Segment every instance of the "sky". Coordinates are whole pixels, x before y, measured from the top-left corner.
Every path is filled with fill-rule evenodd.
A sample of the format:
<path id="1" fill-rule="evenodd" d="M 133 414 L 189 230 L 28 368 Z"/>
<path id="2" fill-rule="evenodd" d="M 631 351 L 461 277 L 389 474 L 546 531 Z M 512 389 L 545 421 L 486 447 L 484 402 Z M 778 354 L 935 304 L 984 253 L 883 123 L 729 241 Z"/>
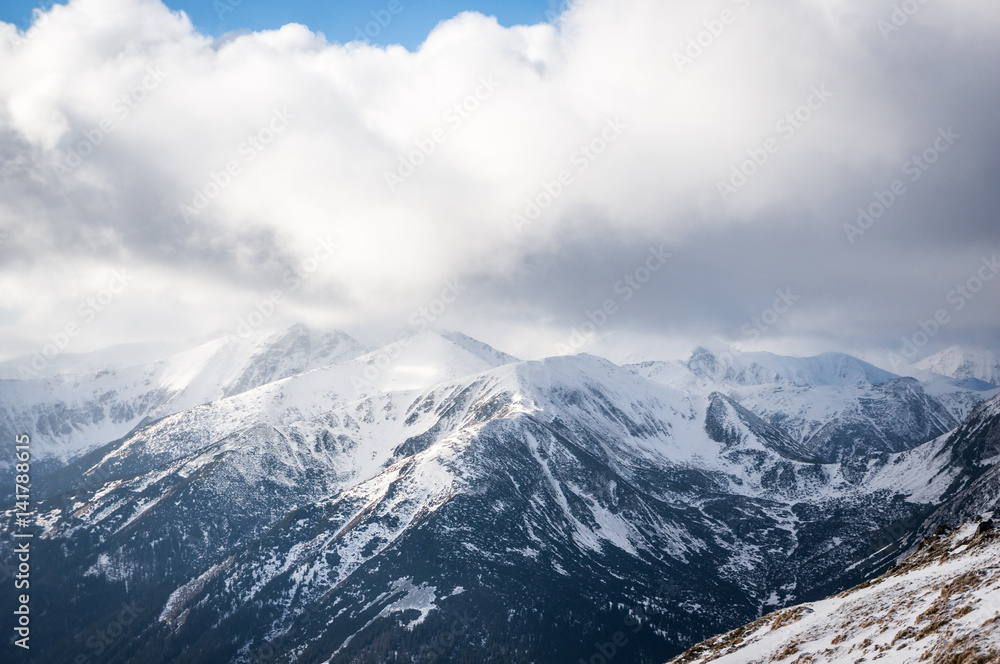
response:
<path id="1" fill-rule="evenodd" d="M 615 357 L 673 357 L 710 340 L 789 354 L 842 350 L 875 360 L 895 354 L 916 360 L 955 343 L 1000 350 L 1000 113 L 1000 6 L 971 0 L 935 3 L 846 0 L 723 0 L 704 4 L 666 0 L 580 0 L 568 3 L 277 3 L 167 4 L 152 0 L 74 0 L 34 14 L 26 3 L 5 3 L 0 25 L 0 360 L 51 348 L 73 354 L 120 343 L 185 339 L 300 322 L 342 328 L 372 348 L 426 326 L 459 330 L 522 358 L 590 351 Z"/>
<path id="2" fill-rule="evenodd" d="M 185 12 L 196 29 L 202 34 L 218 38 L 228 33 L 277 29 L 289 23 L 306 24 L 311 30 L 323 34 L 328 41 L 344 44 L 353 40 L 362 40 L 381 45 L 400 44 L 411 50 L 416 50 L 436 25 L 464 11 L 476 11 L 496 18 L 503 26 L 528 25 L 552 19 L 559 14 L 561 6 L 557 0 L 428 1 L 424 0 L 342 0 L 338 1 L 298 0 L 283 2 L 264 2 L 260 0 L 195 0 L 164 3 L 172 10 Z M 0 19 L 25 30 L 31 26 L 35 10 L 47 10 L 57 3 L 26 0 L 6 0 L 0 10 Z"/>

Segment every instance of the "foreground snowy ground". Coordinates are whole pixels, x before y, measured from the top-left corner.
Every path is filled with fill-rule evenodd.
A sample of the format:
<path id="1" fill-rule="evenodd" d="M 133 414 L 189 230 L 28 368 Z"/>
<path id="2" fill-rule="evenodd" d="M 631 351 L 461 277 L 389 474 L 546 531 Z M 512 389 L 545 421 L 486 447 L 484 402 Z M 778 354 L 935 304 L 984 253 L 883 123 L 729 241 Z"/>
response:
<path id="1" fill-rule="evenodd" d="M 991 664 L 1000 661 L 1000 534 L 988 521 L 928 538 L 918 551 L 881 577 L 827 599 L 774 612 L 746 626 L 705 641 L 675 659 L 669 664 L 745 664 L 788 663 L 803 664 L 880 662 L 884 664 L 905 664 L 923 662 L 958 664 Z"/>

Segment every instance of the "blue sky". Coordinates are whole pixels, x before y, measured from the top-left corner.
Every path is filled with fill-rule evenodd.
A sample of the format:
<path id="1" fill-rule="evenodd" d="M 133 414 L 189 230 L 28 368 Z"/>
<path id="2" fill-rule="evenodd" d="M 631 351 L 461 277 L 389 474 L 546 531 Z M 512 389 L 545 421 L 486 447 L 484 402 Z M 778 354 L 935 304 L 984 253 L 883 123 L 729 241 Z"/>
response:
<path id="1" fill-rule="evenodd" d="M 302 23 L 314 30 L 323 32 L 329 41 L 343 42 L 350 41 L 367 32 L 368 41 L 379 44 L 399 43 L 413 51 L 436 24 L 461 12 L 471 10 L 496 17 L 502 25 L 531 24 L 546 20 L 546 13 L 558 11 L 560 0 L 377 0 L 291 0 L 279 3 L 266 0 L 172 0 L 166 3 L 171 9 L 184 10 L 202 33 L 218 36 L 231 31 L 273 29 L 288 23 Z M 28 27 L 33 7 L 49 7 L 54 3 L 35 0 L 6 0 L 0 4 L 0 20 L 18 25 L 21 29 Z M 390 4 L 396 11 L 395 15 L 389 11 Z M 384 26 L 375 21 L 380 17 Z"/>

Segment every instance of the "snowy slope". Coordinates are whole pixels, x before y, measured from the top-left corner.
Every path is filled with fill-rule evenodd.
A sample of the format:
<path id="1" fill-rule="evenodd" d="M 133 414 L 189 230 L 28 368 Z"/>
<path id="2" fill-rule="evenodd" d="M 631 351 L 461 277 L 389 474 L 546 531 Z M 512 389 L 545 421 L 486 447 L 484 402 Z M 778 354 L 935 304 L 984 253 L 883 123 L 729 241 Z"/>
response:
<path id="1" fill-rule="evenodd" d="M 915 364 L 916 368 L 957 379 L 965 379 L 970 378 L 980 380 L 995 386 L 1000 386 L 1000 356 L 990 351 L 960 346 L 952 346 Z"/>
<path id="2" fill-rule="evenodd" d="M 407 339 L 404 346 L 393 344 L 360 357 L 350 364 L 352 376 L 351 387 L 343 393 L 357 396 L 378 391 L 420 388 L 516 362 L 516 358 L 496 350 L 488 345 L 458 333 L 441 333 L 434 331 L 423 331 Z"/>
<path id="3" fill-rule="evenodd" d="M 851 356 L 839 353 L 826 353 L 811 357 L 785 357 L 766 352 L 741 352 L 731 348 L 721 346 L 713 350 L 700 347 L 694 349 L 687 360 L 663 361 L 648 361 L 626 366 L 637 373 L 680 389 L 714 389 L 778 384 L 800 386 L 831 386 L 876 385 L 900 378 L 894 374 Z"/>
<path id="4" fill-rule="evenodd" d="M 687 392 L 703 394 L 721 391 L 770 424 L 782 430 L 819 459 L 834 462 L 855 455 L 881 451 L 898 452 L 930 440 L 953 428 L 980 402 L 1000 392 L 958 387 L 954 380 L 926 373 L 927 382 L 905 379 L 847 355 L 831 353 L 805 358 L 783 357 L 767 353 L 740 353 L 722 347 L 713 351 L 698 347 L 687 361 L 647 362 L 627 367 L 640 375 Z"/>
<path id="5" fill-rule="evenodd" d="M 919 662 L 992 663 L 1000 659 L 1000 538 L 989 520 L 950 531 L 944 530 L 924 542 L 921 549 L 881 577 L 827 599 L 777 611 L 736 630 L 705 641 L 675 659 L 669 664 L 745 664 L 769 662 L 798 662 L 825 663 L 882 661 L 888 664 L 915 664 Z"/>
<path id="6" fill-rule="evenodd" d="M 527 615 L 555 610 L 548 599 L 579 603 L 585 611 L 607 601 L 608 593 L 627 606 L 639 604 L 665 624 L 685 624 L 693 611 L 702 629 L 832 585 L 854 568 L 878 569 L 900 550 L 889 542 L 868 546 L 867 540 L 892 523 L 921 515 L 920 504 L 938 502 L 954 481 L 942 438 L 907 452 L 824 466 L 789 458 L 800 452 L 766 424 L 720 395 L 704 400 L 646 381 L 599 358 L 580 356 L 502 366 L 435 389 L 442 394 L 467 393 L 457 425 L 442 428 L 385 462 L 378 474 L 306 505 L 284 519 L 296 527 L 277 529 L 183 603 L 172 593 L 161 615 L 179 615 L 207 602 L 232 619 L 224 628 L 238 631 L 243 621 L 263 621 L 278 633 L 291 628 L 302 604 L 321 607 L 295 637 L 308 661 L 351 661 L 371 647 L 372 635 L 399 624 L 407 631 L 454 610 L 451 589 L 464 587 L 463 600 L 490 607 L 506 596 Z M 603 586 L 607 578 L 631 578 L 627 596 Z M 671 597 L 653 584 L 656 577 L 671 579 Z M 199 628 L 173 625 L 179 635 L 196 634 Z M 233 655 L 240 662 L 254 651 L 249 646 Z M 841 523 L 831 522 L 831 512 L 845 515 Z M 531 629 L 557 630 L 547 621 Z M 404 598 L 390 589 L 411 588 Z M 407 562 L 419 550 L 417 567 Z"/>
<path id="7" fill-rule="evenodd" d="M 899 452 L 932 439 L 956 427 L 960 421 L 944 406 L 925 392 L 919 382 L 911 378 L 902 378 L 875 385 L 762 386 L 734 389 L 732 395 L 743 405 L 770 423 L 780 428 L 811 452 L 826 460 L 833 461 L 873 452 Z"/>
<path id="8" fill-rule="evenodd" d="M 979 403 L 987 401 L 1000 393 L 1000 388 L 991 385 L 974 379 L 951 379 L 928 373 L 924 378 L 917 376 L 926 394 L 948 409 L 953 416 L 960 420 L 965 419 Z"/>
<path id="9" fill-rule="evenodd" d="M 408 346 L 389 363 L 384 348 L 337 364 L 324 366 L 290 376 L 159 419 L 136 432 L 87 456 L 42 482 L 42 492 L 61 491 L 124 475 L 142 474 L 184 458 L 243 431 L 260 426 L 272 427 L 294 437 L 293 428 L 320 419 L 326 422 L 326 435 L 367 441 L 365 454 L 378 461 L 373 468 L 389 459 L 394 446 L 424 431 L 417 426 L 423 411 L 432 410 L 432 402 L 460 394 L 478 374 L 501 365 L 507 358 L 478 349 L 483 357 L 434 332 L 423 332 L 413 337 Z M 414 415 L 407 410 L 419 400 L 422 412 Z"/>
<path id="10" fill-rule="evenodd" d="M 28 378 L 0 379 L 0 435 L 10 439 L 15 433 L 29 433 L 39 458 L 55 457 L 66 461 L 86 451 L 124 436 L 141 422 L 161 418 L 304 371 L 353 358 L 365 351 L 359 344 L 341 331 L 321 332 L 298 325 L 276 332 L 258 333 L 244 340 L 230 334 L 182 350 L 171 346 L 172 354 L 151 360 L 152 353 L 168 347 L 153 345 L 125 349 L 109 367 L 94 371 L 94 361 L 104 361 L 109 353 L 100 350 L 94 356 L 58 356 L 57 373 Z M 21 360 L 6 362 L 7 375 L 15 374 Z"/>
<path id="11" fill-rule="evenodd" d="M 941 455 L 947 458 L 946 468 L 960 471 L 952 477 L 954 485 L 947 500 L 928 517 L 919 533 L 926 534 L 941 525 L 953 525 L 970 519 L 975 515 L 1000 509 L 1000 435 L 1000 395 L 978 406 L 970 416 L 951 434 Z M 928 480 L 933 483 L 936 479 L 933 474 L 927 473 Z"/>

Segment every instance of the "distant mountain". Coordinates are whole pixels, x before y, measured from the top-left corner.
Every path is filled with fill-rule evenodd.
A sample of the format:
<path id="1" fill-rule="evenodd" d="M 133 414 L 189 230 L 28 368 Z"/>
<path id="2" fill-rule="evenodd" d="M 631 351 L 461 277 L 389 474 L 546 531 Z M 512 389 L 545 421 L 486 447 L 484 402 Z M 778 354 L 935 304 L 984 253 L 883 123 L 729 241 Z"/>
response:
<path id="1" fill-rule="evenodd" d="M 453 381 L 503 365 L 488 353 L 475 353 L 435 332 L 423 332 L 411 338 L 402 352 L 387 348 L 271 382 L 149 423 L 135 432 L 94 451 L 39 480 L 37 491 L 45 496 L 118 477 L 144 474 L 250 431 L 255 440 L 279 430 L 295 440 L 312 437 L 317 421 L 326 433 L 343 441 L 349 439 L 364 449 L 362 478 L 368 478 L 392 457 L 393 447 L 424 433 L 422 411 L 401 418 L 401 412 L 413 395 L 436 387 L 443 393 L 436 398 L 456 397 Z M 340 464 L 337 476 L 352 459 L 343 449 L 329 463 Z M 388 443 L 402 436 L 393 446 Z"/>
<path id="2" fill-rule="evenodd" d="M 499 366 L 519 361 L 516 357 L 495 349 L 484 343 L 458 332 L 444 332 L 441 336 L 467 351 L 479 357 L 491 366 Z"/>
<path id="3" fill-rule="evenodd" d="M 689 389 L 707 385 L 726 388 L 762 385 L 827 386 L 876 385 L 897 379 L 898 375 L 883 370 L 859 359 L 840 353 L 828 353 L 806 358 L 780 356 L 765 352 L 740 352 L 730 348 L 721 348 L 713 351 L 698 346 L 685 361 L 649 361 L 626 365 L 642 375 L 681 389 Z"/>
<path id="4" fill-rule="evenodd" d="M 806 358 L 786 357 L 764 352 L 740 353 L 732 352 L 714 353 L 700 346 L 694 350 L 686 365 L 691 372 L 701 377 L 711 379 L 718 383 L 728 383 L 741 386 L 782 383 L 800 386 L 878 384 L 893 380 L 898 376 L 850 356 L 839 353 L 828 353 Z"/>
<path id="5" fill-rule="evenodd" d="M 969 523 L 957 529 L 943 529 L 922 542 L 922 548 L 878 578 L 821 601 L 803 604 L 773 612 L 743 627 L 700 643 L 668 664 L 747 664 L 751 662 L 810 662 L 816 664 L 877 661 L 913 664 L 924 662 L 989 664 L 1000 661 L 1000 619 L 995 602 L 1000 593 L 1000 576 L 995 565 L 1000 556 L 1000 535 L 991 520 Z"/>
<path id="6" fill-rule="evenodd" d="M 931 440 L 957 426 L 976 404 L 999 392 L 960 387 L 950 380 L 934 378 L 927 383 L 898 376 L 847 355 L 832 353 L 806 358 L 784 357 L 766 353 L 740 353 L 727 349 L 711 351 L 699 346 L 686 361 L 638 363 L 627 367 L 639 374 L 682 390 L 698 393 L 722 392 L 789 436 L 810 456 L 828 462 L 836 462 L 859 455 L 876 452 L 898 452 Z"/>
<path id="7" fill-rule="evenodd" d="M 941 403 L 927 394 L 919 382 L 911 378 L 901 378 L 876 385 L 826 385 L 806 387 L 762 386 L 733 390 L 733 396 L 742 404 L 773 425 L 782 429 L 812 454 L 826 461 L 835 462 L 874 452 L 899 452 L 935 438 L 959 425 L 959 420 Z"/>
<path id="8" fill-rule="evenodd" d="M 116 351 L 105 351 L 79 356 L 63 355 L 37 375 L 32 371 L 21 379 L 21 367 L 30 366 L 30 358 L 16 359 L 0 364 L 0 372 L 9 377 L 0 381 L 0 439 L 12 439 L 15 434 L 28 433 L 35 442 L 36 461 L 50 456 L 64 462 L 98 446 L 121 437 L 139 425 L 302 372 L 354 358 L 366 351 L 360 344 L 341 331 L 313 331 L 301 324 L 276 332 L 260 332 L 243 339 L 232 334 L 182 349 L 174 345 L 151 345 L 125 348 L 115 362 L 109 361 Z M 152 355 L 158 348 L 169 354 L 161 357 Z M 108 360 L 108 366 L 97 370 L 95 364 Z"/>
<path id="9" fill-rule="evenodd" d="M 952 346 L 915 364 L 916 368 L 957 379 L 973 379 L 990 384 L 994 387 L 1000 386 L 1000 356 L 990 351 L 959 346 Z"/>

